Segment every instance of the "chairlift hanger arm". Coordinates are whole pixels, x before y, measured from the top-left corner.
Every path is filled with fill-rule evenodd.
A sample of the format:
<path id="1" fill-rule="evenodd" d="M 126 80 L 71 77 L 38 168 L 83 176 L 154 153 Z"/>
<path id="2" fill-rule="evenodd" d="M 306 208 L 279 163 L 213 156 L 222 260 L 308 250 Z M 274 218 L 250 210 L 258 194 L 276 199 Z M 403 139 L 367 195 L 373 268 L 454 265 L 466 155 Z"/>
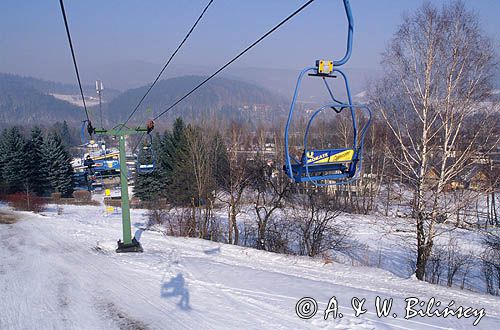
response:
<path id="1" fill-rule="evenodd" d="M 354 20 L 352 14 L 351 8 L 349 2 L 349 0 L 343 0 L 345 10 L 348 21 L 348 25 L 347 46 L 346 51 L 344 57 L 337 61 L 333 60 L 333 65 L 338 67 L 339 66 L 343 65 L 348 61 L 350 57 L 352 52 L 352 48 L 354 29 Z"/>
<path id="2" fill-rule="evenodd" d="M 334 60 L 330 61 L 320 60 L 316 61 L 317 71 L 309 76 L 316 76 L 326 78 L 336 78 L 333 74 L 332 75 L 334 67 L 338 67 L 344 65 L 350 59 L 352 51 L 353 38 L 354 30 L 354 20 L 352 14 L 351 8 L 348 0 L 343 0 L 344 7 L 348 22 L 348 26 L 347 41 L 346 50 L 344 56 L 339 60 Z"/>

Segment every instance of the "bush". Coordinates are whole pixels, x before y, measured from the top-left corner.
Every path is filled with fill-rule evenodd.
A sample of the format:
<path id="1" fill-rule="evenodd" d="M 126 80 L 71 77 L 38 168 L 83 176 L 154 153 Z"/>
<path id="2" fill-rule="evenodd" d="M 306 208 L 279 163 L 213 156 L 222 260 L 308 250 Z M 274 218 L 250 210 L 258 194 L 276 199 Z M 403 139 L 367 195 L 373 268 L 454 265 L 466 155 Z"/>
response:
<path id="1" fill-rule="evenodd" d="M 105 197 L 104 200 L 104 205 L 109 206 L 117 207 L 121 207 L 121 200 L 122 199 L 118 198 Z"/>
<path id="2" fill-rule="evenodd" d="M 193 221 L 191 209 L 176 208 L 170 209 L 158 209 L 149 210 L 148 219 L 148 228 L 157 225 L 164 227 L 167 235 L 178 237 L 195 237 L 196 225 Z"/>
<path id="3" fill-rule="evenodd" d="M 28 194 L 19 192 L 14 194 L 6 195 L 2 196 L 0 199 L 8 203 L 8 205 L 12 207 L 16 210 L 25 211 L 31 211 L 37 213 L 44 211 L 46 206 L 46 199 L 42 197 L 37 196 L 33 194 Z"/>
<path id="4" fill-rule="evenodd" d="M 56 200 L 61 199 L 62 195 L 62 194 L 58 192 L 55 192 L 51 194 L 51 196 L 52 200 Z"/>
<path id="5" fill-rule="evenodd" d="M 17 220 L 17 216 L 13 214 L 8 213 L 0 212 L 0 224 L 12 224 L 16 222 Z"/>
<path id="6" fill-rule="evenodd" d="M 73 194 L 73 196 L 76 200 L 81 201 L 90 201 L 91 199 L 91 192 L 90 192 L 86 190 L 78 190 L 80 191 L 75 191 Z"/>
<path id="7" fill-rule="evenodd" d="M 50 202 L 55 204 L 58 205 L 83 205 L 98 206 L 102 204 L 98 201 L 90 199 L 91 200 L 78 200 L 74 198 L 62 198 L 58 199 L 50 199 Z"/>

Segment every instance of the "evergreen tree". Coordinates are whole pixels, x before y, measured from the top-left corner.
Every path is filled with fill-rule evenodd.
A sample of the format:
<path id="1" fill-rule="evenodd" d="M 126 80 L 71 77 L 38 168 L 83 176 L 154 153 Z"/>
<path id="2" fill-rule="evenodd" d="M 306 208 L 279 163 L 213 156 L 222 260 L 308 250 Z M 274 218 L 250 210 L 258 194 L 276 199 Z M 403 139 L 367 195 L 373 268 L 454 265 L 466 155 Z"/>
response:
<path id="1" fill-rule="evenodd" d="M 3 194 L 7 192 L 8 191 L 8 187 L 3 177 L 3 170 L 5 163 L 6 153 L 4 149 L 6 139 L 8 132 L 5 128 L 0 136 L 0 192 Z"/>
<path id="2" fill-rule="evenodd" d="M 164 179 L 168 184 L 171 180 L 174 169 L 179 161 L 179 157 L 187 151 L 186 127 L 183 120 L 179 116 L 174 123 L 172 133 L 166 131 L 160 143 L 159 152 L 158 157 L 164 171 L 163 176 Z"/>
<path id="3" fill-rule="evenodd" d="M 156 199 L 160 196 L 160 191 L 155 184 L 157 180 L 154 172 L 150 173 L 142 173 L 136 172 L 135 182 L 133 190 L 134 196 L 138 198 L 143 201 L 151 201 Z"/>
<path id="4" fill-rule="evenodd" d="M 13 193 L 25 190 L 25 180 L 27 172 L 28 163 L 26 149 L 26 143 L 18 127 L 13 127 L 7 130 L 4 130 L 0 147 L 1 151 L 0 164 L 2 180 L 8 193 Z"/>
<path id="5" fill-rule="evenodd" d="M 174 173 L 174 170 L 179 162 L 182 154 L 186 149 L 185 124 L 181 118 L 177 118 L 174 124 L 172 133 L 166 131 L 161 137 L 158 133 L 153 140 L 153 147 L 155 158 L 155 162 L 156 168 L 154 172 L 145 174 L 137 173 L 135 178 L 134 195 L 138 197 L 142 200 L 154 200 L 161 197 L 167 197 L 170 201 L 175 194 L 171 193 Z M 138 157 L 141 162 L 146 163 L 152 161 L 149 159 L 144 159 L 140 149 Z"/>
<path id="6" fill-rule="evenodd" d="M 50 189 L 50 184 L 48 181 L 47 162 L 48 162 L 44 153 L 44 140 L 42 132 L 40 128 L 36 127 L 31 130 L 31 137 L 26 146 L 26 152 L 28 160 L 27 178 L 29 178 L 29 185 L 36 194 L 40 196 L 45 194 Z"/>
<path id="7" fill-rule="evenodd" d="M 165 186 L 164 181 L 161 180 L 163 173 L 161 166 L 157 160 L 157 154 L 159 150 L 159 135 L 157 135 L 153 141 L 151 148 L 153 148 L 153 153 L 152 153 L 145 149 L 147 145 L 139 150 L 137 157 L 138 159 L 138 164 L 150 164 L 155 163 L 155 168 L 153 172 L 149 173 L 140 173 L 138 169 L 136 173 L 134 189 L 134 195 L 144 201 L 153 201 L 159 198 L 164 190 Z"/>
<path id="8" fill-rule="evenodd" d="M 73 192 L 73 169 L 71 165 L 71 158 L 68 152 L 65 148 L 58 133 L 50 133 L 44 144 L 44 152 L 47 156 L 46 167 L 48 180 L 53 191 L 61 193 L 63 197 L 70 197 Z"/>
<path id="9" fill-rule="evenodd" d="M 166 186 L 166 190 L 164 194 L 169 202 L 179 205 L 189 205 L 192 197 L 196 196 L 194 177 L 188 150 L 187 131 L 188 130 L 182 118 L 177 118 L 174 123 L 172 133 L 166 132 L 162 140 L 162 152 L 160 156 L 161 163 L 164 170 L 163 180 L 165 180 Z"/>
<path id="10" fill-rule="evenodd" d="M 157 135 L 153 142 L 156 158 L 156 168 L 154 172 L 145 174 L 137 173 L 135 179 L 134 194 L 142 200 L 154 200 L 160 197 L 166 197 L 169 202 L 175 205 L 190 205 L 194 201 L 196 205 L 205 202 L 209 196 L 217 187 L 217 177 L 223 177 L 227 160 L 226 148 L 221 136 L 216 134 L 212 140 L 206 138 L 201 128 L 197 127 L 186 126 L 181 118 L 177 118 L 173 126 L 172 132 L 166 131 L 161 137 Z M 145 154 L 139 149 L 138 160 L 144 164 L 149 163 L 150 159 L 144 158 Z"/>
<path id="11" fill-rule="evenodd" d="M 168 200 L 173 204 L 186 206 L 191 204 L 194 197 L 195 203 L 198 204 L 197 195 L 196 184 L 191 155 L 188 149 L 187 142 L 187 138 L 184 134 L 185 141 L 178 146 L 173 163 L 173 168 L 170 181 L 167 187 L 166 195 Z"/>
<path id="12" fill-rule="evenodd" d="M 61 122 L 56 122 L 53 126 L 55 133 L 59 135 L 63 144 L 67 147 L 71 146 L 72 144 L 72 138 L 68 125 L 66 121 Z"/>
<path id="13" fill-rule="evenodd" d="M 72 138 L 68 125 L 66 121 L 63 121 L 60 134 L 61 138 L 62 141 L 65 146 L 68 147 L 72 145 Z"/>
<path id="14" fill-rule="evenodd" d="M 166 130 L 163 135 L 159 137 L 158 153 L 157 155 L 159 164 L 160 164 L 163 170 L 162 180 L 166 182 L 170 181 L 170 180 L 175 163 L 175 153 L 174 149 L 172 145 L 172 133 Z"/>

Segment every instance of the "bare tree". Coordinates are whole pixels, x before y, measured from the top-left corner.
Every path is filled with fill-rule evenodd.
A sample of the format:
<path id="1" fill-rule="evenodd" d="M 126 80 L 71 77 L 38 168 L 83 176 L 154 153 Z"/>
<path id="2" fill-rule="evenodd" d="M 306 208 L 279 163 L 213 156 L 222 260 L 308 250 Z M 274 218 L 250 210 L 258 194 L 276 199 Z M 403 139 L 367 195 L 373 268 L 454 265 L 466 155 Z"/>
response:
<path id="1" fill-rule="evenodd" d="M 434 248 L 428 260 L 428 264 L 426 268 L 425 279 L 428 282 L 434 284 L 439 284 L 444 270 L 444 267 L 446 251 L 439 246 Z"/>
<path id="2" fill-rule="evenodd" d="M 453 285 L 454 278 L 460 273 L 464 274 L 462 279 L 462 283 L 464 283 L 466 278 L 468 268 L 472 261 L 474 256 L 470 253 L 463 253 L 460 248 L 456 239 L 452 236 L 448 242 L 447 251 L 447 286 L 450 287 Z"/>
<path id="3" fill-rule="evenodd" d="M 487 293 L 494 295 L 500 295 L 500 233 L 496 230 L 491 230 L 487 232 L 486 231 L 484 240 L 485 250 L 482 255 L 483 269 L 483 273 L 485 277 L 486 287 Z"/>
<path id="4" fill-rule="evenodd" d="M 189 176 L 189 180 L 194 181 L 194 189 L 181 182 L 186 190 L 192 190 L 191 200 L 192 218 L 192 223 L 197 230 L 198 237 L 212 240 L 219 235 L 219 227 L 215 220 L 215 217 L 213 212 L 217 186 L 217 172 L 222 170 L 218 168 L 220 155 L 225 152 L 222 137 L 215 132 L 196 127 L 189 125 L 186 129 L 186 151 L 185 164 L 181 164 L 185 171 L 184 175 Z M 176 178 L 178 181 L 184 178 Z"/>
<path id="5" fill-rule="evenodd" d="M 249 185 L 251 180 L 250 172 L 247 165 L 247 155 L 244 153 L 240 153 L 244 138 L 245 138 L 243 127 L 232 122 L 229 132 L 229 143 L 227 147 L 227 159 L 224 163 L 218 179 L 224 195 L 218 198 L 227 204 L 228 208 L 228 219 L 229 223 L 228 234 L 228 240 L 230 244 L 238 245 L 239 241 L 239 232 L 237 222 L 237 216 L 240 212 L 243 194 L 245 190 Z M 233 232 L 234 234 L 234 242 L 233 239 Z"/>
<path id="6" fill-rule="evenodd" d="M 276 211 L 283 208 L 285 200 L 290 191 L 292 183 L 285 175 L 283 171 L 276 169 L 271 160 L 265 160 L 262 156 L 258 156 L 254 161 L 252 165 L 251 174 L 252 187 L 254 191 L 255 197 L 254 209 L 256 213 L 258 230 L 257 243 L 257 249 L 266 250 L 266 232 L 268 223 L 273 215 L 275 215 Z"/>
<path id="7" fill-rule="evenodd" d="M 443 193 L 452 180 L 466 171 L 473 163 L 473 156 L 483 148 L 491 149 L 497 145 L 488 112 L 480 113 L 481 124 L 476 132 L 466 135 L 464 127 L 472 115 L 479 112 L 481 103 L 489 96 L 494 64 L 494 49 L 490 41 L 482 35 L 476 16 L 467 10 L 462 2 L 453 2 L 439 10 L 429 3 L 425 4 L 412 15 L 406 17 L 383 56 L 388 75 L 376 88 L 375 101 L 376 110 L 383 116 L 397 144 L 397 148 L 389 148 L 388 152 L 397 169 L 411 185 L 414 193 L 413 211 L 416 222 L 417 253 L 416 274 L 418 279 L 423 280 L 427 261 L 431 255 L 436 229 L 436 223 L 447 211 L 442 208 L 441 201 Z M 437 178 L 430 180 L 427 175 L 432 168 Z"/>
<path id="8" fill-rule="evenodd" d="M 337 251 L 344 250 L 347 246 L 347 241 L 351 229 L 344 225 L 340 226 L 334 220 L 340 215 L 342 209 L 338 203 L 336 198 L 332 198 L 324 193 L 319 193 L 310 191 L 305 198 L 297 198 L 296 201 L 290 211 L 292 212 L 291 217 L 297 225 L 300 236 L 301 245 L 308 256 L 314 257 L 332 249 Z"/>
<path id="9" fill-rule="evenodd" d="M 488 179 L 487 196 L 487 220 L 486 227 L 489 225 L 500 227 L 500 220 L 498 216 L 498 209 L 500 205 L 496 203 L 499 198 L 497 191 L 499 186 L 500 180 L 500 168 L 494 166 L 496 165 L 492 161 L 489 167 L 487 179 Z"/>
<path id="10" fill-rule="evenodd" d="M 296 225 L 293 218 L 291 218 L 284 216 L 278 216 L 274 217 L 270 217 L 266 227 L 265 246 L 266 250 L 272 252 L 286 254 L 297 254 L 296 243 L 298 239 Z"/>

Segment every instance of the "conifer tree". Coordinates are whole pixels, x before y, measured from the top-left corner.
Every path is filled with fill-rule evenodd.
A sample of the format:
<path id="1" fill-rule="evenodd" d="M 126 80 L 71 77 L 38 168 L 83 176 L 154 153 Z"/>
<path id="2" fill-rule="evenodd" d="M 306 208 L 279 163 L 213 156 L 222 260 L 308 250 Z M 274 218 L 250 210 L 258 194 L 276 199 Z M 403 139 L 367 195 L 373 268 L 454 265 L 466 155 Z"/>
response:
<path id="1" fill-rule="evenodd" d="M 73 192 L 73 170 L 71 164 L 71 158 L 64 146 L 59 135 L 56 133 L 50 133 L 44 144 L 44 151 L 47 156 L 46 168 L 47 170 L 47 177 L 53 191 L 61 193 L 65 197 L 70 197 Z"/>
<path id="2" fill-rule="evenodd" d="M 13 127 L 7 130 L 4 130 L 0 147 L 1 151 L 0 164 L 2 180 L 8 193 L 13 193 L 25 190 L 24 189 L 27 170 L 27 156 L 25 147 L 26 143 L 18 127 Z"/>
<path id="3" fill-rule="evenodd" d="M 67 147 L 68 147 L 72 145 L 72 137 L 67 123 L 65 120 L 61 123 L 62 122 L 56 122 L 53 126 L 54 131 L 59 135 L 63 144 Z"/>
<path id="4" fill-rule="evenodd" d="M 186 127 L 183 120 L 179 116 L 174 123 L 172 133 L 166 131 L 161 141 L 159 155 L 159 160 L 164 171 L 164 179 L 168 184 L 171 180 L 174 169 L 179 161 L 179 157 L 186 153 L 187 148 Z"/>
<path id="5" fill-rule="evenodd" d="M 146 145 L 141 149 L 140 149 L 137 156 L 138 160 L 138 164 L 155 164 L 155 168 L 153 172 L 147 173 L 141 173 L 137 168 L 134 188 L 134 195 L 144 201 L 152 201 L 156 200 L 160 197 L 165 186 L 161 178 L 163 172 L 161 166 L 155 158 L 159 150 L 159 136 L 157 135 L 153 141 L 152 147 Z M 152 148 L 153 152 L 152 153 L 146 148 Z"/>
<path id="6" fill-rule="evenodd" d="M 181 161 L 182 155 L 186 148 L 185 124 L 181 118 L 177 118 L 174 124 L 172 133 L 167 131 L 161 136 L 157 134 L 153 140 L 153 147 L 155 158 L 155 163 L 156 167 L 154 172 L 145 174 L 137 173 L 135 178 L 134 195 L 138 197 L 142 200 L 146 200 L 150 201 L 162 197 L 167 197 L 170 201 L 172 198 L 172 183 L 174 174 L 174 170 Z M 140 161 L 146 163 L 151 162 L 151 159 L 144 159 L 140 149 L 138 157 Z"/>
<path id="7" fill-rule="evenodd" d="M 192 197 L 197 195 L 194 191 L 194 179 L 188 151 L 187 128 L 182 118 L 177 118 L 174 123 L 172 133 L 166 133 L 162 141 L 162 153 L 160 157 L 162 165 L 165 170 L 164 175 L 164 179 L 166 183 L 166 190 L 164 194 L 171 203 L 179 205 L 189 205 Z"/>
<path id="8" fill-rule="evenodd" d="M 163 135 L 159 137 L 158 144 L 158 152 L 157 156 L 158 158 L 158 162 L 161 167 L 163 172 L 161 176 L 161 180 L 166 184 L 171 181 L 172 172 L 175 164 L 175 153 L 174 149 L 172 145 L 172 137 L 173 137 L 172 133 L 166 130 Z"/>
<path id="9" fill-rule="evenodd" d="M 40 128 L 34 127 L 31 132 L 31 137 L 26 146 L 27 164 L 26 175 L 28 188 L 40 196 L 45 194 L 50 187 L 47 177 L 47 160 L 44 153 L 44 140 L 42 132 Z"/>
<path id="10" fill-rule="evenodd" d="M 190 154 L 180 149 L 176 157 L 176 161 L 172 172 L 171 179 L 167 187 L 166 196 L 170 203 L 177 205 L 185 205 L 183 206 L 191 205 L 192 199 L 198 197 L 196 189 L 195 179 L 191 162 Z M 197 200 L 195 200 L 195 201 L 197 205 Z"/>
<path id="11" fill-rule="evenodd" d="M 4 145 L 8 132 L 7 134 L 7 129 L 4 129 L 1 134 L 0 137 L 0 192 L 3 194 L 7 192 L 8 188 L 8 187 L 3 176 L 3 170 L 5 163 L 5 159 L 6 153 L 4 149 Z"/>

